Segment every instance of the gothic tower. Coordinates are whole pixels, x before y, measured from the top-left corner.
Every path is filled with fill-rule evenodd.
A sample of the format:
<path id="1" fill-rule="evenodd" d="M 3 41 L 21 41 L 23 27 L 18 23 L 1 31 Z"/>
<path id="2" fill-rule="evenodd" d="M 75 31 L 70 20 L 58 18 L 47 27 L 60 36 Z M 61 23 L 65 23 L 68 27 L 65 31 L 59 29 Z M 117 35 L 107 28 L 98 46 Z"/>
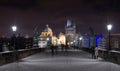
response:
<path id="1" fill-rule="evenodd" d="M 66 39 L 66 44 L 70 45 L 72 43 L 72 41 L 73 43 L 76 38 L 76 28 L 75 24 L 72 24 L 71 19 L 70 21 L 68 18 L 67 23 L 65 27 L 65 31 Z"/>

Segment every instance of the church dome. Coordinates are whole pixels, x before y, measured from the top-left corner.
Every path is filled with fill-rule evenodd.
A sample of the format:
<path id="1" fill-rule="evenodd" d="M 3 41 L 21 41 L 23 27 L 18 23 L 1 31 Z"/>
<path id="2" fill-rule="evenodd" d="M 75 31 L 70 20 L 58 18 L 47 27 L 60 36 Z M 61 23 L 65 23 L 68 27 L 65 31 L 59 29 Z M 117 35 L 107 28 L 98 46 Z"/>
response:
<path id="1" fill-rule="evenodd" d="M 44 32 L 52 32 L 52 30 L 47 24 L 46 27 L 44 30 Z"/>
<path id="2" fill-rule="evenodd" d="M 52 32 L 52 29 L 50 28 L 46 28 L 45 27 L 44 32 Z"/>
<path id="3" fill-rule="evenodd" d="M 52 36 L 53 34 L 52 30 L 47 24 L 46 27 L 41 33 L 41 36 L 47 37 L 48 36 Z"/>

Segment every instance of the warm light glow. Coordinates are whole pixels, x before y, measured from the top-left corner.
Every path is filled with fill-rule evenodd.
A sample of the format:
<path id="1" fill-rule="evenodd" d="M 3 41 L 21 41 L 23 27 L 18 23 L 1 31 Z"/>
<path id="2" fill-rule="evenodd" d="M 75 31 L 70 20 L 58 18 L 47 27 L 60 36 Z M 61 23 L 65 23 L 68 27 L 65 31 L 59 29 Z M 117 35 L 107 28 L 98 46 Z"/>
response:
<path id="1" fill-rule="evenodd" d="M 108 32 L 109 31 L 112 29 L 112 25 L 111 24 L 107 25 Z"/>
<path id="2" fill-rule="evenodd" d="M 66 38 L 64 34 L 60 32 L 59 36 L 58 39 L 59 37 L 58 42 L 59 44 L 63 44 L 66 45 Z"/>
<path id="3" fill-rule="evenodd" d="M 12 26 L 12 30 L 14 33 L 17 29 L 17 28 L 14 24 L 14 26 Z"/>

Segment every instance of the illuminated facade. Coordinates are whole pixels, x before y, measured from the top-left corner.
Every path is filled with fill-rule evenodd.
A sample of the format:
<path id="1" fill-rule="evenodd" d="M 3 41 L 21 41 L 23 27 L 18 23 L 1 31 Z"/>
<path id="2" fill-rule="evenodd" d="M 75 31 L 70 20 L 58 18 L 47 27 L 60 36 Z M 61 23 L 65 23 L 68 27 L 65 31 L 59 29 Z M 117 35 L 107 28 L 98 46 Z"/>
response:
<path id="1" fill-rule="evenodd" d="M 38 43 L 39 48 L 44 48 L 51 44 L 52 40 L 53 33 L 51 27 L 50 29 L 49 25 L 46 25 L 46 27 L 41 33 L 38 40 L 39 40 Z"/>
<path id="2" fill-rule="evenodd" d="M 52 45 L 57 46 L 55 45 L 60 45 L 61 43 L 59 42 L 62 42 L 62 44 L 65 44 L 65 36 L 61 33 L 59 37 L 61 39 L 59 39 L 55 36 L 53 36 L 53 33 L 51 28 L 47 25 L 46 26 L 46 27 L 41 33 L 39 37 L 39 39 L 38 44 L 39 48 L 43 48 L 52 44 Z M 63 41 L 63 39 L 64 39 L 64 40 Z"/>
<path id="3" fill-rule="evenodd" d="M 57 37 L 59 38 L 58 41 L 59 45 L 62 44 L 66 45 L 66 38 L 64 34 L 60 32 L 59 36 Z"/>
<path id="4" fill-rule="evenodd" d="M 61 45 L 62 44 L 66 45 L 66 36 L 62 33 L 60 33 L 58 37 L 54 36 L 53 35 L 52 29 L 47 25 L 46 26 L 46 27 L 41 33 L 39 37 L 39 39 L 38 44 L 39 48 L 43 48 L 47 46 L 49 46 L 49 43 L 51 46 L 51 44 L 55 46 Z"/>
<path id="5" fill-rule="evenodd" d="M 46 28 L 41 32 L 40 36 L 46 37 L 51 36 L 52 38 L 53 34 L 52 29 L 48 26 L 50 25 L 46 25 Z"/>
<path id="6" fill-rule="evenodd" d="M 72 24 L 72 23 L 68 18 L 67 22 L 67 26 L 66 24 L 65 29 L 66 41 L 68 45 L 69 45 L 75 41 L 76 39 L 76 28 L 75 24 Z"/>
<path id="7" fill-rule="evenodd" d="M 58 38 L 56 36 L 52 36 L 52 40 L 50 41 L 52 41 L 52 45 L 56 46 L 57 44 L 58 46 Z"/>
<path id="8" fill-rule="evenodd" d="M 47 47 L 49 39 L 48 41 L 48 38 L 44 37 L 42 37 L 40 36 L 38 40 L 40 40 L 38 42 L 38 46 L 39 48 L 43 48 Z"/>

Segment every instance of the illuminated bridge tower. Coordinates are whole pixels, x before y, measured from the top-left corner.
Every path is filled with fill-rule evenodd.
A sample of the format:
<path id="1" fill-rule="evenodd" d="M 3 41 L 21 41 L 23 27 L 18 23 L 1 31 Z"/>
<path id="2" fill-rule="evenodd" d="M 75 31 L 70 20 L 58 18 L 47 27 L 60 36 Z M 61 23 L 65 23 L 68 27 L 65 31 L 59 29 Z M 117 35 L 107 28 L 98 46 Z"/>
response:
<path id="1" fill-rule="evenodd" d="M 66 40 L 66 44 L 70 45 L 73 44 L 74 40 L 75 42 L 76 36 L 76 28 L 75 24 L 72 24 L 71 19 L 70 21 L 68 18 L 67 23 L 65 27 L 65 32 Z"/>

